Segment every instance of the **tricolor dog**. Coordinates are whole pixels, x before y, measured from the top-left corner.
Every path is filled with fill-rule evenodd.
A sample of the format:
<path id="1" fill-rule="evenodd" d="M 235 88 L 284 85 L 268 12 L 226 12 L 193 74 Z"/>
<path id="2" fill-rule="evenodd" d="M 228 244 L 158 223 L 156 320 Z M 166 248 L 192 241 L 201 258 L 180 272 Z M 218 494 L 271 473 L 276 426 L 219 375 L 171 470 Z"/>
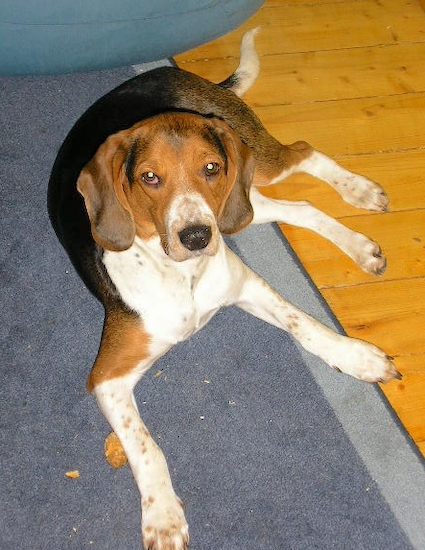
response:
<path id="1" fill-rule="evenodd" d="M 283 222 L 311 229 L 331 241 L 368 273 L 382 274 L 386 261 L 378 245 L 363 235 L 350 230 L 306 202 L 266 199 L 256 188 L 272 184 L 298 171 L 312 174 L 332 186 L 349 204 L 375 211 L 386 211 L 389 202 L 382 188 L 365 177 L 350 172 L 303 141 L 283 146 L 266 131 L 257 117 L 240 98 L 258 76 L 258 60 L 253 43 L 254 31 L 248 32 L 242 42 L 240 64 L 232 76 L 217 85 L 177 68 L 164 67 L 140 75 L 119 86 L 92 105 L 75 124 L 58 153 L 49 184 L 49 209 L 53 227 L 84 282 L 105 307 L 105 320 L 99 351 L 86 384 L 124 448 L 141 496 L 143 546 L 152 550 L 182 550 L 188 547 L 189 535 L 181 500 L 175 494 L 165 459 L 139 415 L 132 391 L 141 377 L 170 348 L 202 328 L 221 306 L 233 304 L 293 335 L 304 347 L 335 369 L 368 382 L 387 381 L 400 376 L 388 356 L 374 345 L 335 333 L 286 301 L 237 257 L 225 244 L 221 235 L 236 233 L 251 223 Z"/>

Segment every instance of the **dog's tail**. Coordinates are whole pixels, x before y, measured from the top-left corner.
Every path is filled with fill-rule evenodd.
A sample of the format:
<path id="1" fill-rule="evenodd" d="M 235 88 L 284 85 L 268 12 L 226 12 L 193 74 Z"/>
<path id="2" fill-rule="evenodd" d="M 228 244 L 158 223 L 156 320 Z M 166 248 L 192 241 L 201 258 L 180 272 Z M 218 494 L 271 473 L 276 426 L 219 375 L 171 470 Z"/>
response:
<path id="1" fill-rule="evenodd" d="M 259 73 L 260 67 L 259 58 L 255 47 L 254 38 L 259 29 L 259 26 L 246 32 L 242 39 L 240 50 L 240 59 L 239 64 L 234 73 L 218 85 L 234 92 L 237 96 L 242 97 L 255 81 Z"/>

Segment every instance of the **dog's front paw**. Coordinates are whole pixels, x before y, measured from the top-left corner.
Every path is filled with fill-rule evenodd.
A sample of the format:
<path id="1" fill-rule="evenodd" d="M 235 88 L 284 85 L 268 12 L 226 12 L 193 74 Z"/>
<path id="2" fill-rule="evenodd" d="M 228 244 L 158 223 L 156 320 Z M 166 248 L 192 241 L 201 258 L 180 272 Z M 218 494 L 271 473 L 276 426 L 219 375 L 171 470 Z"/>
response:
<path id="1" fill-rule="evenodd" d="M 142 500 L 142 531 L 143 543 L 145 550 L 187 550 L 189 542 L 188 526 L 184 515 L 182 502 L 175 496 L 168 500 L 151 496 Z"/>
<path id="2" fill-rule="evenodd" d="M 380 212 L 387 211 L 389 206 L 389 199 L 382 187 L 376 183 L 363 176 L 356 174 L 350 174 L 337 183 L 341 184 L 338 187 L 345 201 L 351 204 L 355 207 Z"/>
<path id="3" fill-rule="evenodd" d="M 372 383 L 379 382 L 387 382 L 393 379 L 401 379 L 401 375 L 396 369 L 389 356 L 379 348 L 371 344 L 355 339 L 346 337 L 343 344 L 343 348 L 339 349 L 338 358 L 335 362 L 330 362 L 330 365 L 336 370 L 350 375 L 360 380 Z"/>
<path id="4" fill-rule="evenodd" d="M 386 269 L 386 258 L 378 244 L 364 235 L 357 233 L 350 243 L 350 247 L 347 252 L 362 270 L 373 275 L 382 275 Z"/>

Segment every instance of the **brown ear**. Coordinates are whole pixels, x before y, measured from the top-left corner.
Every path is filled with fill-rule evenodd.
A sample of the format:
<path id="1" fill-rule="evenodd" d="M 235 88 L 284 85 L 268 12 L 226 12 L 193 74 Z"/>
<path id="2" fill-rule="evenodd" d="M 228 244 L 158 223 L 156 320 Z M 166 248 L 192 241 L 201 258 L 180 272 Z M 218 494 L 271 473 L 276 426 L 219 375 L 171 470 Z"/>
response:
<path id="1" fill-rule="evenodd" d="M 123 189 L 125 177 L 124 163 L 127 155 L 129 130 L 125 130 L 109 137 L 100 147 L 95 155 L 82 171 L 77 181 L 77 189 L 83 195 L 91 226 L 92 235 L 97 244 L 103 248 L 115 251 L 127 250 L 133 243 L 135 235 L 135 223 Z"/>
<path id="2" fill-rule="evenodd" d="M 253 220 L 253 209 L 249 197 L 250 190 L 254 176 L 255 164 L 253 153 L 249 147 L 243 143 L 237 134 L 225 123 L 219 119 L 212 120 L 217 129 L 224 145 L 228 156 L 228 177 L 231 183 L 230 191 L 218 219 L 218 226 L 221 232 L 227 234 L 235 233 L 246 227 Z"/>

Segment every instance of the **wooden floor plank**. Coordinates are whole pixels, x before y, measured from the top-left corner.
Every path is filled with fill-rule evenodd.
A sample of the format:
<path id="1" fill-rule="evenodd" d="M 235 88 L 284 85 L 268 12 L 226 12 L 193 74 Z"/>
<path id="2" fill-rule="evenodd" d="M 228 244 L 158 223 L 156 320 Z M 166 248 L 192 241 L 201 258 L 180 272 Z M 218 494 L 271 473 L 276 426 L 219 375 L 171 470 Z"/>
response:
<path id="1" fill-rule="evenodd" d="M 423 278 L 417 279 L 407 279 L 377 283 L 364 283 L 360 287 L 352 286 L 322 289 L 321 293 L 337 316 L 349 335 L 373 342 L 383 348 L 391 356 L 425 354 L 425 339 L 417 337 L 422 333 L 425 326 L 425 287 Z"/>
<path id="2" fill-rule="evenodd" d="M 382 44 L 399 44 L 403 42 L 425 42 L 425 34 L 421 19 L 421 8 L 417 3 L 406 0 L 361 0 L 355 3 L 342 0 L 338 2 L 313 1 L 283 2 L 273 2 L 267 1 L 262 9 L 237 30 L 213 42 L 177 56 L 176 61 L 183 69 L 186 63 L 192 64 L 196 60 L 219 58 L 238 57 L 240 40 L 245 31 L 256 26 L 262 27 L 259 51 L 265 55 L 307 52 L 374 46 Z M 213 79 L 206 66 L 202 70 L 199 65 L 194 72 Z M 213 65 L 210 70 L 215 70 Z"/>
<path id="3" fill-rule="evenodd" d="M 336 55 L 334 51 L 300 53 L 265 56 L 262 60 L 262 77 L 257 91 L 263 90 L 267 92 L 262 98 L 253 97 L 254 105 L 270 104 L 270 91 L 282 90 L 283 94 L 282 99 L 293 104 L 386 95 L 393 95 L 425 91 L 425 76 L 424 72 L 425 42 L 420 44 L 402 44 L 350 49 Z"/>
<path id="4" fill-rule="evenodd" d="M 296 105 L 275 105 L 253 108 L 271 134 L 284 143 L 289 143 L 303 139 L 331 156 L 342 156 L 346 155 L 399 151 L 422 148 L 425 141 L 425 92 L 415 94 L 405 94 L 398 96 L 377 97 Z"/>
<path id="5" fill-rule="evenodd" d="M 403 424 L 409 426 L 409 433 L 425 456 L 425 424 L 423 415 L 417 413 L 423 410 L 424 393 L 423 376 L 423 370 L 425 362 L 425 354 L 414 356 L 400 356 L 396 358 L 397 366 L 403 373 L 403 380 L 390 383 L 383 387 L 386 396 Z"/>

